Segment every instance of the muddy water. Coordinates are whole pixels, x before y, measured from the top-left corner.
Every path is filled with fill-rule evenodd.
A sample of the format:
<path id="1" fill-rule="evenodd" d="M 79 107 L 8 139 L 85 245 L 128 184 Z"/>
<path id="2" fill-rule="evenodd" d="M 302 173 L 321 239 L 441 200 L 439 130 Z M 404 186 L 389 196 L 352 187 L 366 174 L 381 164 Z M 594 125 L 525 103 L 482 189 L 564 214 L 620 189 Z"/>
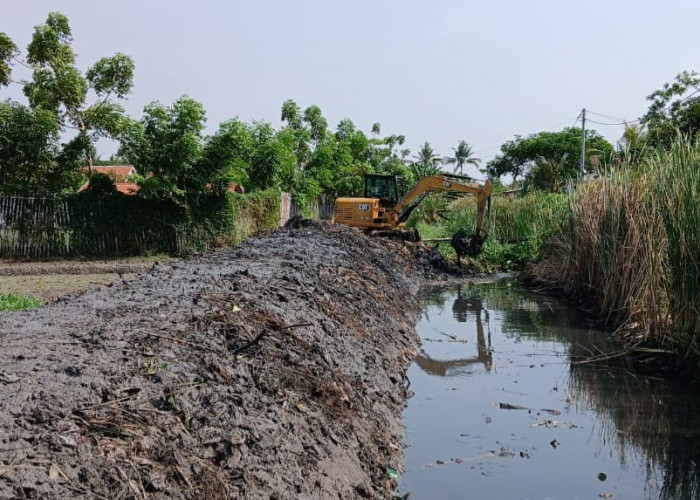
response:
<path id="1" fill-rule="evenodd" d="M 413 393 L 404 414 L 407 445 L 405 467 L 399 488 L 402 495 L 410 492 L 412 499 L 463 498 L 545 499 L 646 498 L 697 498 L 700 491 L 700 390 L 636 373 L 625 362 L 617 359 L 601 363 L 582 362 L 593 356 L 617 351 L 604 333 L 589 327 L 579 313 L 553 300 L 526 294 L 505 281 L 491 284 L 425 290 L 423 315 L 417 329 L 424 345 L 408 373 Z"/>

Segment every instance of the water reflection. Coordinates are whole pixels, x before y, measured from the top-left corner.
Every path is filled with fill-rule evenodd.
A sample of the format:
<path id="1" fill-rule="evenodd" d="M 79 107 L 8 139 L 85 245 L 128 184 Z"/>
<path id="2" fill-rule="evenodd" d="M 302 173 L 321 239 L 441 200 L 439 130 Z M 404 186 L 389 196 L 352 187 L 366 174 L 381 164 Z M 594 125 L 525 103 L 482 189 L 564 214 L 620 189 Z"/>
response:
<path id="1" fill-rule="evenodd" d="M 459 284 L 456 289 L 456 296 L 452 306 L 453 318 L 459 323 L 466 323 L 471 312 L 474 316 L 476 325 L 477 353 L 475 357 L 447 360 L 432 359 L 422 348 L 415 360 L 416 364 L 425 372 L 431 375 L 442 376 L 452 376 L 462 373 L 472 365 L 477 364 L 483 364 L 485 370 L 491 371 L 493 362 L 493 358 L 491 346 L 491 333 L 489 327 L 489 311 L 483 307 L 483 299 L 468 295 Z M 486 336 L 484 330 L 484 325 L 486 325 Z M 456 338 L 451 340 L 458 341 Z"/>
<path id="2" fill-rule="evenodd" d="M 696 388 L 640 374 L 621 357 L 602 363 L 586 363 L 591 355 L 617 350 L 607 334 L 592 329 L 580 314 L 549 298 L 527 294 L 505 283 L 424 291 L 424 317 L 418 329 L 425 341 L 411 377 L 415 397 L 407 410 L 408 449 L 402 492 L 412 491 L 414 498 L 459 498 L 467 483 L 474 496 L 525 498 L 589 498 L 614 493 L 616 498 L 700 498 L 700 398 Z M 536 408 L 559 408 L 561 414 L 548 432 L 540 424 L 543 418 L 533 413 L 498 411 L 498 402 L 503 400 Z M 504 459 L 498 452 L 509 442 L 517 443 L 528 460 Z M 547 444 L 552 437 L 565 444 L 555 449 Z M 471 463 L 470 467 L 460 469 L 456 464 Z M 440 452 L 460 459 L 452 462 Z M 442 424 L 435 430 L 436 417 Z"/>

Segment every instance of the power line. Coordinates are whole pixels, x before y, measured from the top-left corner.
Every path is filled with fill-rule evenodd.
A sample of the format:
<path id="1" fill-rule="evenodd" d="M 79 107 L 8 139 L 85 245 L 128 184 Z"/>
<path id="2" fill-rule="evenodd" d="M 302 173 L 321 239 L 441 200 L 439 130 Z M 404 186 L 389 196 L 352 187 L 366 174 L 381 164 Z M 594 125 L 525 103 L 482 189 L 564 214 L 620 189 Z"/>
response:
<path id="1" fill-rule="evenodd" d="M 593 111 L 587 110 L 588 113 L 591 114 L 610 120 L 612 120 L 624 122 L 624 118 L 610 116 L 599 113 Z"/>
<path id="2" fill-rule="evenodd" d="M 587 121 L 591 123 L 594 123 L 599 125 L 608 126 L 615 126 L 628 125 L 636 122 L 640 119 L 628 122 L 613 123 L 609 123 L 601 122 L 588 118 Z"/>

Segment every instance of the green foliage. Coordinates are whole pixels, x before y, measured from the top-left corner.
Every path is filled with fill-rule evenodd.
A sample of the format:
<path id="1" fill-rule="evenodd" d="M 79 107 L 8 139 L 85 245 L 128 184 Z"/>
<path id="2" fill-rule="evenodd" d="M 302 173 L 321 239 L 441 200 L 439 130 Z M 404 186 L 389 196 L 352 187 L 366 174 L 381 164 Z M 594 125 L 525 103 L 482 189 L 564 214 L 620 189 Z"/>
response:
<path id="1" fill-rule="evenodd" d="M 519 269 L 540 258 L 543 250 L 553 237 L 562 233 L 564 224 L 568 219 L 568 204 L 566 195 L 535 192 L 522 197 L 514 198 L 502 196 L 493 196 L 490 218 L 485 223 L 485 228 L 488 234 L 482 253 L 473 262 L 485 271 Z M 419 229 L 423 239 L 450 237 L 459 230 L 474 231 L 476 218 L 476 205 L 473 198 L 465 198 L 445 206 L 445 219 L 443 223 L 422 219 L 413 218 L 409 224 Z M 450 246 L 441 244 L 441 251 L 452 255 Z"/>
<path id="2" fill-rule="evenodd" d="M 39 299 L 27 296 L 12 294 L 2 294 L 0 297 L 0 311 L 15 311 L 39 307 L 43 305 L 42 301 Z"/>
<path id="3" fill-rule="evenodd" d="M 116 187 L 112 179 L 107 175 L 103 173 L 96 173 L 91 176 L 89 181 L 88 190 L 92 193 L 96 195 L 100 195 L 113 194 L 117 191 Z"/>
<path id="4" fill-rule="evenodd" d="M 527 174 L 537 161 L 550 163 L 549 167 L 540 166 L 538 170 L 547 169 L 551 170 L 552 164 L 557 166 L 556 185 L 561 185 L 560 178 L 564 181 L 575 178 L 579 169 L 581 153 L 581 128 L 567 128 L 560 132 L 541 132 L 524 138 L 519 136 L 501 146 L 501 153 L 488 163 L 486 169 L 489 176 L 496 178 L 507 174 L 512 176 L 514 180 Z M 589 172 L 594 170 L 595 165 L 592 159 L 596 157 L 596 162 L 608 162 L 614 154 L 613 146 L 604 138 L 592 130 L 586 130 L 586 147 L 585 170 Z M 545 179 L 551 179 L 552 175 L 545 175 Z M 545 181 L 545 185 L 551 182 Z"/>
<path id="5" fill-rule="evenodd" d="M 83 147 L 72 141 L 60 148 L 58 141 L 59 126 L 51 112 L 40 109 L 35 110 L 10 101 L 0 101 L 0 191 L 15 194 L 40 194 L 60 192 L 75 189 L 80 181 L 80 169 Z"/>
<path id="6" fill-rule="evenodd" d="M 37 26 L 27 50 L 27 59 L 34 67 L 33 79 L 25 85 L 24 90 L 32 109 L 53 112 L 63 131 L 68 127 L 77 130 L 81 140 L 74 144 L 84 144 L 84 155 L 88 164 L 92 165 L 93 145 L 97 138 L 104 137 L 115 138 L 124 125 L 124 115 L 122 107 L 111 99 L 124 98 L 131 90 L 133 78 L 134 64 L 130 57 L 119 53 L 111 57 L 102 58 L 89 68 L 84 77 L 75 64 L 75 55 L 71 46 L 72 39 L 68 19 L 61 13 L 51 12 L 45 24 Z M 87 102 L 88 90 L 94 91 L 97 99 L 92 105 Z"/>
<path id="7" fill-rule="evenodd" d="M 94 154 L 94 142 L 101 137 L 115 138 L 124 124 L 124 112 L 114 98 L 125 98 L 132 86 L 134 63 L 129 57 L 121 54 L 101 59 L 83 75 L 75 63 L 70 25 L 66 16 L 52 11 L 44 24 L 37 26 L 27 49 L 27 60 L 33 68 L 32 79 L 24 84 L 23 91 L 29 102 L 29 108 L 7 101 L 2 104 L 3 126 L 0 132 L 0 166 L 13 172 L 1 174 L 0 190 L 7 192 L 39 194 L 69 190 L 76 187 L 81 177 L 81 163 L 91 165 Z M 15 46 L 6 34 L 0 33 L 0 86 L 10 82 L 9 62 L 19 56 Z M 59 144 L 59 133 L 78 131 L 64 144 Z M 88 102 L 91 90 L 96 98 L 92 104 Z"/>
<path id="8" fill-rule="evenodd" d="M 569 178 L 566 162 L 567 154 L 558 159 L 541 157 L 536 160 L 527 177 L 525 183 L 525 190 L 533 189 L 546 191 L 550 192 L 563 191 Z"/>
<path id="9" fill-rule="evenodd" d="M 697 134 L 700 129 L 700 96 L 696 96 L 700 89 L 700 75 L 694 72 L 683 71 L 676 76 L 673 82 L 664 84 L 662 88 L 650 94 L 646 99 L 651 102 L 648 109 L 641 122 L 648 128 L 648 139 L 652 147 L 670 147 L 676 139 L 678 131 L 689 136 Z"/>
<path id="10" fill-rule="evenodd" d="M 0 32 L 0 87 L 8 85 L 11 81 L 11 70 L 10 63 L 17 51 L 17 47 L 7 34 Z"/>
<path id="11" fill-rule="evenodd" d="M 169 107 L 157 102 L 146 105 L 141 121 L 132 121 L 123 130 L 120 154 L 135 166 L 142 178 L 140 196 L 153 199 L 169 199 L 181 204 L 196 203 L 198 198 L 212 193 L 223 195 L 231 182 L 243 183 L 250 177 L 246 169 L 251 169 L 254 158 L 253 131 L 237 120 L 225 122 L 213 137 L 204 137 L 203 131 L 206 118 L 203 105 L 186 96 L 182 96 Z"/>
<path id="12" fill-rule="evenodd" d="M 86 77 L 92 88 L 99 96 L 113 94 L 118 97 L 122 98 L 129 94 L 132 88 L 133 82 L 134 63 L 130 57 L 120 53 L 113 55 L 115 56 L 102 58 L 95 63 L 86 73 Z"/>
<path id="13" fill-rule="evenodd" d="M 272 187 L 288 191 L 293 189 L 295 175 L 297 167 L 297 158 L 294 153 L 296 142 L 295 136 L 291 131 L 284 129 L 277 133 L 270 124 L 263 122 L 256 122 L 253 126 L 253 150 L 248 169 L 248 176 L 252 189 L 262 190 Z"/>

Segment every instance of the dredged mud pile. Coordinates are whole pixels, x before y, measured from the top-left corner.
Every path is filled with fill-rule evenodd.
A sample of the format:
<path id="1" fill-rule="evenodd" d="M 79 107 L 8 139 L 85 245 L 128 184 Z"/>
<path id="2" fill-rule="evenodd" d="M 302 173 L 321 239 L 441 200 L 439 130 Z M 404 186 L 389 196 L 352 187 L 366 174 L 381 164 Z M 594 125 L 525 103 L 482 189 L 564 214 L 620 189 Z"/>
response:
<path id="1" fill-rule="evenodd" d="M 154 269 L 141 277 L 59 301 L 34 312 L 0 314 L 0 498 L 344 498 L 389 496 L 393 485 L 387 469 L 402 464 L 402 413 L 405 397 L 405 373 L 418 342 L 414 329 L 418 316 L 416 263 L 433 259 L 415 246 L 368 237 L 344 227 L 324 226 L 281 230 L 237 246 Z"/>

